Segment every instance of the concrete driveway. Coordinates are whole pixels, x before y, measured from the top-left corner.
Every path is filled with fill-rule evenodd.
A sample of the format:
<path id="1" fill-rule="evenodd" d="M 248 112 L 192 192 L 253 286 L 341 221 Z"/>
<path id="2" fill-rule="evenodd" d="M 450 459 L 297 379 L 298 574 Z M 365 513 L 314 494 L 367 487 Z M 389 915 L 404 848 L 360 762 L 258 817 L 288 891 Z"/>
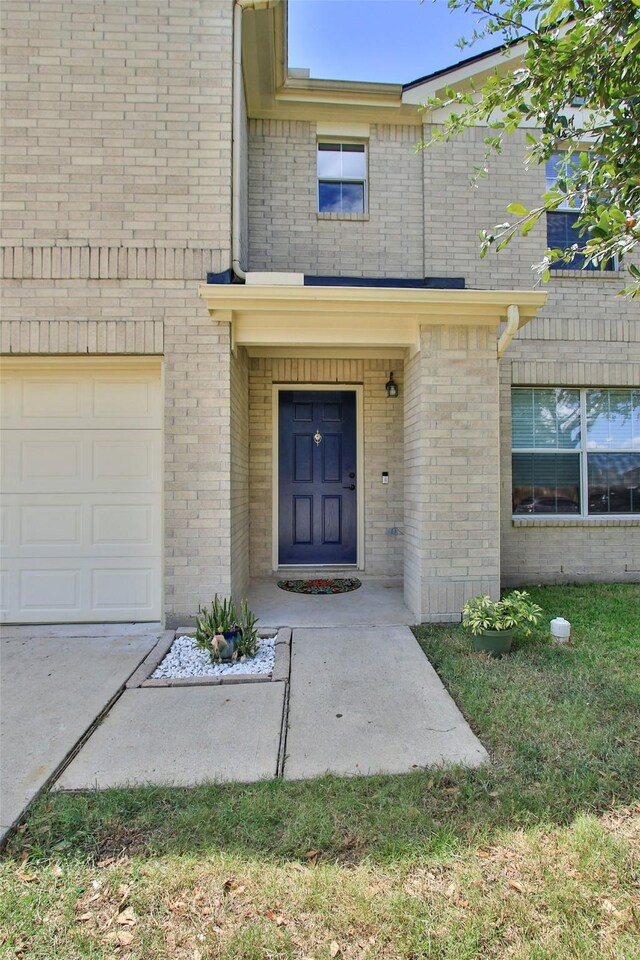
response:
<path id="1" fill-rule="evenodd" d="M 2 670 L 0 693 L 0 840 L 17 820 L 28 803 L 42 790 L 95 720 L 119 693 L 129 676 L 155 644 L 162 630 L 159 624 L 122 624 L 118 625 L 97 625 L 25 627 L 3 627 L 0 639 L 0 655 Z"/>

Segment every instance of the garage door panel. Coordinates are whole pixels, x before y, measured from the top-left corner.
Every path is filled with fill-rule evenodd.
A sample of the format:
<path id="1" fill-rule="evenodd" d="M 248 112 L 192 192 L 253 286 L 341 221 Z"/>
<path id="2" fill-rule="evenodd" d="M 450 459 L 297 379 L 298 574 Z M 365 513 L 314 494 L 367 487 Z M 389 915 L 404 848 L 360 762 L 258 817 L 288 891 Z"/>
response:
<path id="1" fill-rule="evenodd" d="M 10 530 L 9 525 L 11 521 L 11 516 L 7 505 L 4 501 L 0 506 L 0 547 L 3 553 L 6 551 L 10 536 Z"/>
<path id="2" fill-rule="evenodd" d="M 83 462 L 83 445 L 80 437 L 69 436 L 65 437 L 60 436 L 58 430 L 35 436 L 31 433 L 28 440 L 21 440 L 18 436 L 18 454 L 16 458 L 17 474 L 15 480 L 22 489 L 37 489 L 45 486 L 49 489 L 53 486 L 65 489 L 72 489 L 83 482 L 86 475 L 86 462 Z"/>
<path id="3" fill-rule="evenodd" d="M 56 494 L 9 495 L 3 498 L 3 512 L 5 519 L 4 559 L 50 557 L 111 557 L 125 555 L 140 557 L 160 556 L 161 550 L 161 515 L 159 494 L 130 494 L 125 497 L 115 494 Z"/>
<path id="4" fill-rule="evenodd" d="M 0 569 L 0 618 L 5 621 L 9 619 L 8 615 L 10 591 L 10 572 L 6 569 Z"/>
<path id="5" fill-rule="evenodd" d="M 159 490 L 161 473 L 161 452 L 160 437 L 141 431 L 127 431 L 125 435 L 111 431 L 94 436 L 92 443 L 92 483 L 97 490 L 148 491 Z"/>
<path id="6" fill-rule="evenodd" d="M 139 547 L 147 552 L 152 551 L 157 552 L 160 546 L 160 531 L 158 502 L 145 503 L 94 504 L 92 508 L 92 546 L 98 548 Z"/>
<path id="7" fill-rule="evenodd" d="M 17 391 L 17 382 L 15 378 L 10 379 L 8 376 L 4 375 L 0 382 L 0 422 L 3 428 L 9 426 L 11 421 L 15 418 Z"/>
<path id="8" fill-rule="evenodd" d="M 97 428 L 158 429 L 162 427 L 162 410 L 160 400 L 160 382 L 140 377 L 103 378 L 97 377 L 94 381 L 92 410 L 93 424 Z"/>
<path id="9" fill-rule="evenodd" d="M 56 569 L 32 567 L 18 568 L 18 609 L 20 613 L 35 614 L 53 611 L 64 615 L 79 614 L 82 606 L 82 570 L 74 560 L 73 566 L 67 569 L 56 563 Z"/>
<path id="10" fill-rule="evenodd" d="M 78 369 L 55 370 L 53 366 L 45 372 L 28 374 L 21 368 L 3 370 L 3 378 L 0 386 L 2 407 L 1 413 L 5 427 L 22 429 L 46 429 L 55 423 L 56 428 L 117 429 L 162 429 L 161 383 L 157 369 L 155 375 L 143 370 L 115 373 L 102 365 L 93 371 Z"/>
<path id="11" fill-rule="evenodd" d="M 125 566 L 116 565 L 92 570 L 92 608 L 99 613 L 109 614 L 114 610 L 127 609 L 141 611 L 152 611 L 154 604 L 154 592 L 153 583 L 155 570 L 148 567 L 134 567 L 129 564 Z"/>
<path id="12" fill-rule="evenodd" d="M 22 379 L 22 388 L 18 413 L 20 420 L 34 426 L 34 421 L 44 421 L 50 424 L 61 419 L 72 420 L 79 423 L 83 414 L 83 398 L 86 402 L 86 384 L 76 378 L 71 379 L 61 378 L 26 378 Z"/>
<path id="13" fill-rule="evenodd" d="M 72 558 L 57 560 L 53 570 L 51 562 L 45 559 L 16 560 L 12 568 L 0 570 L 0 583 L 3 587 L 0 602 L 5 621 L 14 622 L 104 622 L 122 620 L 156 620 L 161 606 L 159 568 L 155 559 L 138 559 L 126 557 L 92 561 L 89 567 Z"/>
<path id="14" fill-rule="evenodd" d="M 74 554 L 78 555 L 78 550 L 82 545 L 82 507 L 78 504 L 35 504 L 31 503 L 17 507 L 19 511 L 19 537 L 18 546 L 22 552 L 33 555 L 35 548 L 41 554 L 40 547 L 53 547 L 56 551 L 62 547 L 74 548 Z"/>
<path id="15" fill-rule="evenodd" d="M 81 434 L 76 435 L 73 431 L 23 431 L 11 429 L 3 431 L 2 488 L 4 494 L 37 492 L 82 490 L 86 483 L 90 470 L 89 451 Z"/>
<path id="16" fill-rule="evenodd" d="M 162 459 L 161 437 L 159 431 L 146 431 L 32 430 L 28 431 L 8 430 L 3 432 L 4 445 L 2 485 L 5 493 L 90 492 L 160 492 L 162 481 L 161 467 Z"/>

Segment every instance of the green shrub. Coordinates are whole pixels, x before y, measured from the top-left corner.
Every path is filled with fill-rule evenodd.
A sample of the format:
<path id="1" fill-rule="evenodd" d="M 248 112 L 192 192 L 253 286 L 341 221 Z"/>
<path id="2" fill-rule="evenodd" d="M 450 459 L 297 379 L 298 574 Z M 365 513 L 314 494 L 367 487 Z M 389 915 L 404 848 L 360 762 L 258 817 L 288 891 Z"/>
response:
<path id="1" fill-rule="evenodd" d="M 507 594 L 500 600 L 494 601 L 487 595 L 479 595 L 467 601 L 463 609 L 463 626 L 477 636 L 488 630 L 500 631 L 518 628 L 522 630 L 527 637 L 531 632 L 530 625 L 536 625 L 542 613 L 541 607 L 531 601 L 530 596 L 526 591 L 515 590 Z"/>

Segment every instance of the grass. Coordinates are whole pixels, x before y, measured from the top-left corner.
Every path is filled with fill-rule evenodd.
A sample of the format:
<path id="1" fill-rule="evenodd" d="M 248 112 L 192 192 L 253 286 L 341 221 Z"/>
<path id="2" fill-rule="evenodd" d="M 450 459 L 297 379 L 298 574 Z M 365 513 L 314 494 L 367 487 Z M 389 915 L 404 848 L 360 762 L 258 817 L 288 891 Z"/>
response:
<path id="1" fill-rule="evenodd" d="M 415 635 L 491 755 L 493 763 L 482 770 L 420 771 L 404 776 L 263 783 L 251 786 L 211 785 L 191 790 L 153 788 L 43 797 L 15 838 L 0 869 L 0 955 L 71 960 L 78 958 L 320 958 L 324 957 L 555 960 L 559 958 L 637 960 L 640 956 L 640 805 L 640 587 L 633 585 L 585 585 L 531 589 L 547 620 L 560 613 L 573 622 L 573 645 L 553 647 L 542 627 L 500 662 L 470 653 L 469 639 L 459 627 L 421 627 Z"/>

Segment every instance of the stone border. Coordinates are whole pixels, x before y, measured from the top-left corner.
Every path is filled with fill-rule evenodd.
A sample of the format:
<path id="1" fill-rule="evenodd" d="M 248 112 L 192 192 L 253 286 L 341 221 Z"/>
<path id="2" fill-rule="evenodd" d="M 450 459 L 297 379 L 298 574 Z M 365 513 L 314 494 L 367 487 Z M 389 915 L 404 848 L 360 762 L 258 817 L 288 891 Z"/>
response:
<path id="1" fill-rule="evenodd" d="M 181 636 L 193 636 L 194 630 L 191 626 L 174 630 L 165 631 L 142 663 L 127 681 L 126 688 L 173 687 L 205 686 L 278 681 L 289 681 L 292 629 L 284 626 L 277 629 L 262 629 L 258 631 L 259 638 L 276 636 L 275 651 L 275 663 L 271 674 L 237 674 L 225 676 L 207 676 L 182 678 L 150 679 L 153 673 L 168 653 L 175 639 Z"/>

